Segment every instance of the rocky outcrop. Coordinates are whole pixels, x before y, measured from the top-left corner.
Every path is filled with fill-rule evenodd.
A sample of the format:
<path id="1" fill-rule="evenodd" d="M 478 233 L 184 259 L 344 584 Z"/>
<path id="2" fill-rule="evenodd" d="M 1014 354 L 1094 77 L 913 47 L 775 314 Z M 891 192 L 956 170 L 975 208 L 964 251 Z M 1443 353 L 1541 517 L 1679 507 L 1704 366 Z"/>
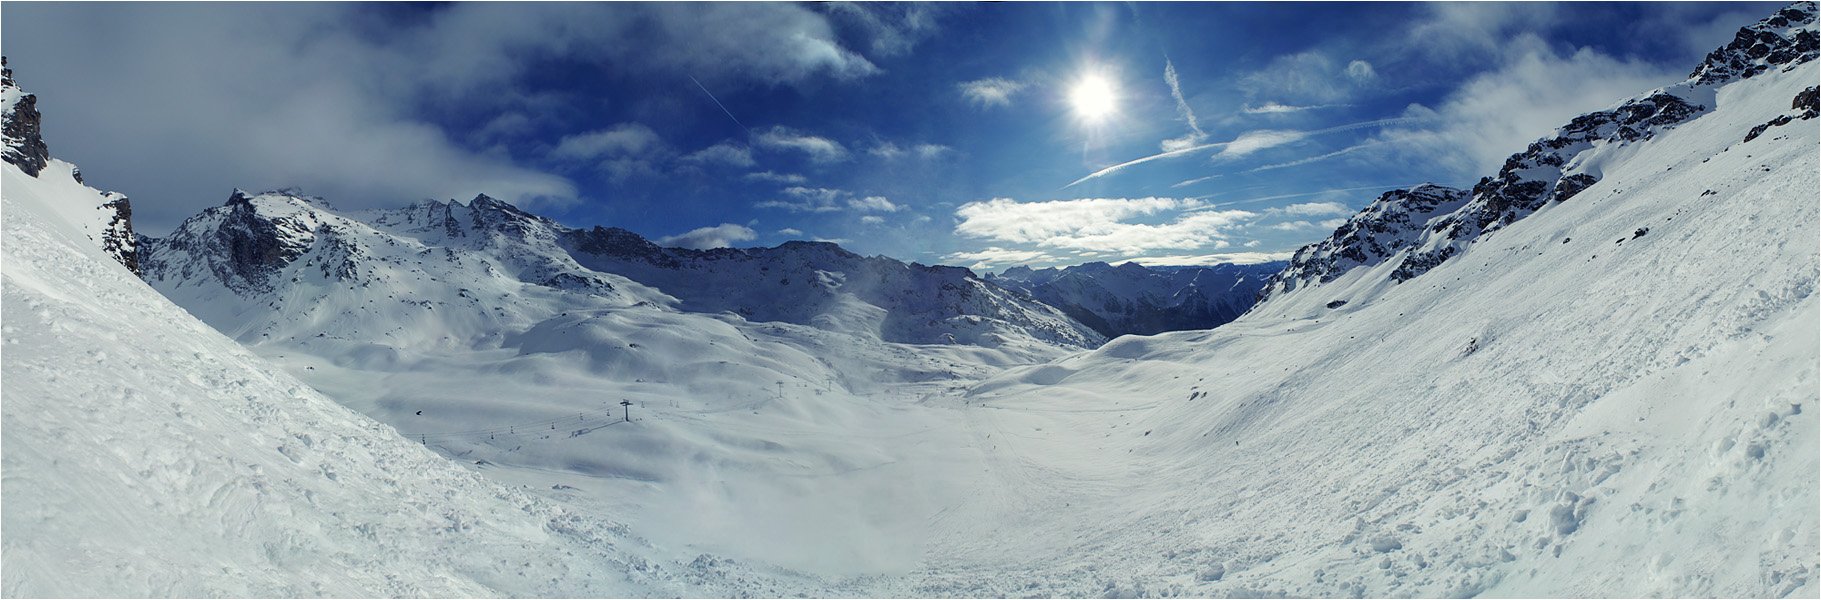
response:
<path id="1" fill-rule="evenodd" d="M 1600 174 L 1589 159 L 1598 149 L 1649 140 L 1712 109 L 1716 87 L 1777 69 L 1790 69 L 1817 58 L 1816 7 L 1812 2 L 1796 3 L 1755 24 L 1741 29 L 1731 43 L 1709 54 L 1686 81 L 1627 100 L 1615 108 L 1582 115 L 1506 160 L 1496 175 L 1483 178 L 1468 192 L 1429 186 L 1387 193 L 1347 222 L 1328 239 L 1299 249 L 1288 267 L 1263 290 L 1266 298 L 1307 286 L 1330 282 L 1349 270 L 1395 260 L 1397 265 L 1387 276 L 1399 284 L 1422 275 L 1465 251 L 1472 243 L 1555 203 L 1568 201 L 1599 182 Z M 1816 87 L 1797 95 L 1792 114 L 1780 116 L 1746 134 L 1749 141 L 1770 128 L 1815 115 Z"/>
<path id="2" fill-rule="evenodd" d="M 1727 45 L 1713 51 L 1690 74 L 1690 80 L 1697 85 L 1718 85 L 1756 75 L 1775 68 L 1783 68 L 1813 60 L 1818 56 L 1818 39 L 1816 30 L 1812 26 L 1816 23 L 1817 9 L 1815 2 L 1798 2 L 1757 23 L 1740 29 Z"/>
<path id="3" fill-rule="evenodd" d="M 0 128 L 4 134 L 5 143 L 0 155 L 6 162 L 16 165 L 27 174 L 36 177 L 45 167 L 49 159 L 48 149 L 42 139 L 41 130 L 41 117 L 36 107 L 36 95 L 23 93 L 14 80 L 12 69 L 7 65 L 4 57 L 0 57 L 0 97 L 4 98 L 5 108 L 4 115 L 0 119 Z"/>
<path id="4" fill-rule="evenodd" d="M 1786 125 L 1797 120 L 1807 120 L 1816 118 L 1818 111 L 1821 111 L 1821 86 L 1812 86 L 1797 94 L 1792 101 L 1790 114 L 1780 115 L 1763 124 L 1756 126 L 1748 132 L 1742 141 L 1749 142 L 1757 138 L 1770 128 Z"/>
<path id="5" fill-rule="evenodd" d="M 1418 241 L 1434 220 L 1458 210 L 1469 198 L 1468 191 L 1432 184 L 1426 184 L 1406 190 L 1395 190 L 1384 193 L 1338 228 L 1326 239 L 1299 249 L 1288 265 L 1268 282 L 1260 293 L 1265 296 L 1284 293 L 1304 286 L 1328 283 L 1354 268 L 1377 265 L 1404 251 Z"/>
<path id="6" fill-rule="evenodd" d="M 4 142 L 0 146 L 0 158 L 32 177 L 40 177 L 52 163 L 47 147 L 42 138 L 41 116 L 36 107 L 36 95 L 24 93 L 17 84 L 4 56 L 0 56 L 0 135 Z M 133 231 L 131 206 L 127 197 L 118 193 L 96 191 L 102 197 L 97 209 L 100 214 L 93 234 L 103 251 L 137 275 L 141 274 L 138 253 L 138 238 Z M 70 177 L 78 184 L 84 184 L 80 170 L 66 163 L 58 163 L 68 166 Z"/>

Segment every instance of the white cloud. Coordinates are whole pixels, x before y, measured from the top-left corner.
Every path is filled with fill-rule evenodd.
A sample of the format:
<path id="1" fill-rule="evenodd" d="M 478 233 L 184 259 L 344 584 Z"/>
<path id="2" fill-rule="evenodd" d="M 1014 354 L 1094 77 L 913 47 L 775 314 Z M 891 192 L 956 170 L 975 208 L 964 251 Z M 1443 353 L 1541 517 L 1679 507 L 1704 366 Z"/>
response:
<path id="1" fill-rule="evenodd" d="M 884 196 L 869 196 L 864 198 L 854 199 L 849 199 L 847 203 L 849 207 L 857 211 L 866 212 L 895 212 L 901 210 L 903 207 L 894 203 Z"/>
<path id="2" fill-rule="evenodd" d="M 960 83 L 958 87 L 963 98 L 981 107 L 989 107 L 994 106 L 1009 107 L 1012 103 L 1012 97 L 1025 88 L 1027 84 L 1017 81 L 1000 78 L 988 78 Z"/>
<path id="3" fill-rule="evenodd" d="M 550 158 L 562 160 L 588 160 L 611 155 L 641 154 L 661 143 L 658 135 L 647 126 L 637 123 L 623 123 L 607 129 L 564 136 L 549 154 Z"/>
<path id="4" fill-rule="evenodd" d="M 1278 130 L 1257 130 L 1244 133 L 1226 145 L 1214 158 L 1219 159 L 1236 159 L 1256 152 L 1301 140 L 1308 136 L 1309 132 Z"/>
<path id="5" fill-rule="evenodd" d="M 1385 144 L 1385 140 L 1372 140 L 1323 154 L 1281 163 L 1270 164 L 1249 169 L 1244 173 L 1248 173 L 1294 167 L 1338 157 Z"/>
<path id="6" fill-rule="evenodd" d="M 899 147 L 894 143 L 887 141 L 875 145 L 867 151 L 871 154 L 888 160 L 898 158 L 904 154 L 904 150 Z"/>
<path id="7" fill-rule="evenodd" d="M 814 162 L 827 163 L 845 160 L 848 155 L 847 149 L 838 142 L 822 137 L 799 132 L 789 128 L 778 126 L 759 134 L 756 141 L 759 146 L 771 149 L 801 152 Z"/>
<path id="8" fill-rule="evenodd" d="M 1423 126 L 1389 128 L 1379 133 L 1374 140 L 1391 144 L 1391 153 L 1409 162 L 1440 165 L 1461 178 L 1492 174 L 1506 158 L 1578 115 L 1608 107 L 1629 96 L 1685 77 L 1685 72 L 1666 70 L 1642 62 L 1622 61 L 1586 48 L 1565 56 L 1557 53 L 1549 44 L 1533 36 L 1523 36 L 1507 45 L 1503 65 L 1468 80 L 1454 91 L 1435 109 L 1412 104 L 1405 115 L 1424 117 Z"/>
<path id="9" fill-rule="evenodd" d="M 1202 208 L 1204 204 L 1197 200 L 1152 197 L 1135 199 L 1096 198 L 1037 202 L 1021 202 L 1004 198 L 968 203 L 958 208 L 956 214 L 961 219 L 955 230 L 961 236 L 1058 248 L 1097 250 L 1135 253 L 1161 249 L 1187 249 L 1211 246 L 1223 238 L 1225 229 L 1256 214 L 1245 211 L 1189 210 Z M 1171 219 L 1163 223 L 1126 222 L 1138 217 L 1149 217 L 1169 212 Z"/>
<path id="10" fill-rule="evenodd" d="M 1254 106 L 1249 104 L 1242 106 L 1242 112 L 1249 114 L 1281 114 L 1312 110 L 1345 106 L 1336 104 L 1307 105 L 1301 106 L 1288 105 L 1276 102 L 1266 102 L 1260 105 Z"/>
<path id="11" fill-rule="evenodd" d="M 685 156 L 682 160 L 699 163 L 717 163 L 740 167 L 752 167 L 755 163 L 749 148 L 727 142 L 721 142 Z"/>
<path id="12" fill-rule="evenodd" d="M 970 262 L 969 269 L 990 269 L 1000 265 L 1010 265 L 1035 263 L 1040 264 L 1060 261 L 1062 259 L 1042 251 L 1009 249 L 993 246 L 981 250 L 968 252 L 957 252 L 945 255 L 943 259 L 947 261 Z"/>
<path id="13" fill-rule="evenodd" d="M 1331 230 L 1336 229 L 1349 222 L 1347 218 L 1335 218 L 1321 221 L 1318 224 L 1319 228 Z"/>
<path id="14" fill-rule="evenodd" d="M 876 225 L 883 224 L 885 220 L 883 217 L 872 215 L 868 215 L 860 218 L 860 223 L 868 225 Z"/>
<path id="15" fill-rule="evenodd" d="M 777 173 L 772 171 L 751 172 L 744 176 L 745 179 L 778 183 L 795 184 L 800 184 L 804 183 L 808 180 L 802 175 L 789 173 Z"/>
<path id="16" fill-rule="evenodd" d="M 841 23 L 864 32 L 873 53 L 883 56 L 898 56 L 908 53 L 918 42 L 936 31 L 936 13 L 944 8 L 938 5 L 914 3 L 874 3 L 830 2 L 816 5 Z"/>
<path id="17" fill-rule="evenodd" d="M 1071 187 L 1086 181 L 1103 177 L 1137 165 L 1159 160 L 1180 157 L 1204 150 L 1220 149 L 1242 142 L 1238 139 L 1230 141 L 1210 143 L 1169 151 L 1124 162 L 1103 168 L 1074 181 L 1064 188 Z M 1310 131 L 1270 132 L 1280 139 L 1292 135 L 1303 137 L 1418 122 L 1428 119 L 1428 115 L 1406 115 L 1401 117 L 1353 123 Z M 1270 146 L 1259 146 L 1271 141 L 1273 136 L 1263 132 L 1248 132 L 1254 137 L 1244 143 L 1255 146 L 1245 153 Z"/>
<path id="18" fill-rule="evenodd" d="M 915 145 L 914 150 L 919 157 L 925 159 L 934 159 L 953 150 L 949 147 L 941 144 L 925 143 Z"/>
<path id="19" fill-rule="evenodd" d="M 1465 59 L 1474 60 L 1500 54 L 1500 46 L 1508 40 L 1523 33 L 1544 30 L 1559 20 L 1559 6 L 1547 3 L 1501 2 L 1438 2 L 1419 5 L 1428 15 L 1417 20 L 1406 30 L 1404 47 L 1422 52 L 1431 58 L 1453 63 Z"/>
<path id="20" fill-rule="evenodd" d="M 1178 75 L 1171 61 L 1167 57 L 1164 77 L 1175 103 L 1179 115 L 1183 117 L 1189 127 L 1190 131 L 1182 137 L 1164 140 L 1160 145 L 1161 149 L 1165 151 L 1173 151 L 1191 147 L 1203 143 L 1208 136 L 1199 126 L 1197 118 L 1182 92 Z"/>
<path id="21" fill-rule="evenodd" d="M 914 154 L 918 157 L 926 160 L 936 158 L 953 150 L 949 147 L 941 144 L 927 143 L 916 144 L 906 148 L 888 141 L 877 143 L 867 151 L 871 154 L 889 160 L 895 159 L 910 154 Z"/>
<path id="22" fill-rule="evenodd" d="M 784 228 L 778 230 L 776 233 L 783 236 L 803 236 L 803 231 L 793 228 Z"/>
<path id="23" fill-rule="evenodd" d="M 1284 251 L 1282 252 L 1251 252 L 1221 253 L 1197 255 L 1139 256 L 1107 262 L 1135 262 L 1147 266 L 1205 266 L 1221 264 L 1253 264 L 1278 261 L 1286 261 L 1293 257 L 1294 251 Z M 1248 247 L 1256 247 L 1259 243 L 1255 240 L 1244 245 Z"/>
<path id="24" fill-rule="evenodd" d="M 1268 228 L 1280 231 L 1298 231 L 1316 228 L 1315 224 L 1305 220 L 1298 220 L 1274 224 Z"/>
<path id="25" fill-rule="evenodd" d="M 1309 202 L 1289 205 L 1269 211 L 1292 216 L 1350 215 L 1357 212 L 1338 202 Z"/>
<path id="26" fill-rule="evenodd" d="M 779 208 L 795 212 L 832 212 L 841 210 L 838 200 L 848 194 L 843 190 L 828 188 L 815 188 L 800 186 L 791 186 L 780 191 L 793 200 L 767 200 L 754 205 L 758 208 Z"/>
<path id="27" fill-rule="evenodd" d="M 1254 248 L 1258 247 L 1263 244 L 1260 240 L 1250 240 L 1252 241 L 1245 242 L 1242 246 L 1249 248 Z"/>
<path id="28" fill-rule="evenodd" d="M 1355 60 L 1342 67 L 1322 52 L 1314 50 L 1277 57 L 1261 69 L 1239 78 L 1238 87 L 1249 96 L 1283 99 L 1298 102 L 1330 103 L 1344 101 L 1372 83 L 1374 72 L 1370 64 L 1362 60 Z"/>
<path id="29" fill-rule="evenodd" d="M 729 247 L 736 243 L 756 239 L 757 235 L 751 228 L 736 224 L 724 223 L 717 226 L 700 228 L 678 235 L 659 238 L 656 243 L 663 246 L 702 249 Z"/>

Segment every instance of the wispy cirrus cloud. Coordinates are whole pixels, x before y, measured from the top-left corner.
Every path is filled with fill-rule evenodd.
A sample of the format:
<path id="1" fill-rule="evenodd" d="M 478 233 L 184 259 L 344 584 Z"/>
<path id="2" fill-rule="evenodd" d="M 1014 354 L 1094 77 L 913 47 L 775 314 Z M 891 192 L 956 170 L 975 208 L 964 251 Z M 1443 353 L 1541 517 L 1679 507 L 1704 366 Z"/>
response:
<path id="1" fill-rule="evenodd" d="M 748 180 L 790 184 L 801 184 L 806 182 L 807 178 L 800 174 L 788 173 L 781 173 L 769 171 L 754 172 L 748 173 L 742 177 Z"/>
<path id="2" fill-rule="evenodd" d="M 884 159 L 891 160 L 910 155 L 927 160 L 939 157 L 953 149 L 945 145 L 930 143 L 921 143 L 904 147 L 892 142 L 885 141 L 879 143 L 868 149 L 868 153 Z"/>
<path id="3" fill-rule="evenodd" d="M 1064 187 L 1071 187 L 1087 181 L 1104 177 L 1134 166 L 1158 160 L 1180 157 L 1207 150 L 1221 149 L 1240 142 L 1247 136 L 1243 134 L 1238 138 L 1233 140 L 1203 144 L 1191 147 L 1165 152 L 1128 161 L 1103 168 L 1074 181 Z M 1401 124 L 1412 124 L 1431 118 L 1431 115 L 1409 113 L 1404 116 L 1360 122 L 1309 131 L 1293 132 L 1301 137 L 1307 137 L 1347 131 Z M 1268 138 L 1257 137 L 1245 143 L 1256 144 L 1267 142 Z M 1280 136 L 1291 134 L 1280 132 Z"/>
<path id="4" fill-rule="evenodd" d="M 756 208 L 784 209 L 791 212 L 824 213 L 847 211 L 859 213 L 892 213 L 901 211 L 905 207 L 880 194 L 858 197 L 846 190 L 832 188 L 797 186 L 790 186 L 779 191 L 785 198 L 762 201 L 755 204 Z"/>
<path id="5" fill-rule="evenodd" d="M 777 126 L 763 132 L 756 137 L 755 141 L 758 146 L 775 150 L 798 152 L 808 157 L 812 162 L 823 163 L 839 162 L 848 158 L 847 148 L 838 142 L 828 138 L 804 133 L 787 127 Z"/>
<path id="6" fill-rule="evenodd" d="M 883 196 L 868 196 L 863 198 L 849 199 L 847 203 L 848 207 L 854 210 L 864 212 L 896 212 L 904 208 Z"/>
<path id="7" fill-rule="evenodd" d="M 609 128 L 564 136 L 549 153 L 550 158 L 561 160 L 591 160 L 610 155 L 636 155 L 658 146 L 661 142 L 659 137 L 651 128 L 639 123 L 623 123 Z"/>
<path id="8" fill-rule="evenodd" d="M 1113 263 L 1135 262 L 1147 266 L 1206 266 L 1222 264 L 1253 264 L 1288 260 L 1294 255 L 1294 251 L 1266 252 L 1245 252 L 1219 253 L 1191 255 L 1133 256 L 1107 262 Z M 1244 244 L 1248 247 L 1255 247 L 1261 245 L 1255 240 Z"/>
<path id="9" fill-rule="evenodd" d="M 964 82 L 956 85 L 963 98 L 980 107 L 1009 107 L 1012 103 L 1012 97 L 1027 87 L 1024 82 L 995 77 Z"/>
<path id="10" fill-rule="evenodd" d="M 1319 104 L 1298 106 L 1284 104 L 1277 102 L 1266 102 L 1256 106 L 1248 104 L 1242 106 L 1242 112 L 1249 114 L 1285 114 L 1320 109 L 1344 107 L 1349 105 L 1343 104 Z"/>
<path id="11" fill-rule="evenodd" d="M 738 167 L 751 167 L 755 165 L 750 148 L 729 142 L 720 142 L 684 156 L 681 160 L 701 164 L 721 164 Z"/>
<path id="12" fill-rule="evenodd" d="M 840 211 L 842 207 L 839 200 L 848 193 L 844 190 L 829 188 L 815 188 L 800 186 L 791 186 L 780 191 L 789 199 L 775 199 L 758 202 L 754 206 L 758 208 L 776 208 L 796 212 L 810 212 L 815 213 Z"/>
<path id="13" fill-rule="evenodd" d="M 1198 119 L 1189 105 L 1182 91 L 1178 74 L 1172 62 L 1166 57 L 1164 78 L 1170 90 L 1179 115 L 1186 121 L 1190 131 L 1182 137 L 1164 140 L 1159 146 L 1165 151 L 1179 150 L 1195 146 L 1204 142 L 1208 136 L 1199 126 Z"/>
<path id="14" fill-rule="evenodd" d="M 1276 57 L 1264 67 L 1240 78 L 1237 87 L 1249 97 L 1304 103 L 1332 103 L 1345 101 L 1372 87 L 1377 79 L 1376 69 L 1368 61 L 1356 59 L 1342 65 L 1319 49 Z"/>

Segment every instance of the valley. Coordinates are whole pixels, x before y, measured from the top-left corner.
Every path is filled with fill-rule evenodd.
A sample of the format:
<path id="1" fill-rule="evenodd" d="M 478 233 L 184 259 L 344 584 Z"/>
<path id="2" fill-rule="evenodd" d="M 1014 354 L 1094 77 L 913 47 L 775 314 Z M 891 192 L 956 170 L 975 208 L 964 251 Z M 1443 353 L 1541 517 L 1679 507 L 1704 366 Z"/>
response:
<path id="1" fill-rule="evenodd" d="M 34 102 L 7 78 L 8 162 L 4 167 L 5 529 L 5 595 L 1174 597 L 1813 596 L 1820 590 L 1821 308 L 1815 293 L 1821 271 L 1815 7 L 1798 2 L 1744 29 L 1682 80 L 1564 123 L 1467 190 L 1432 184 L 1386 191 L 1286 263 L 1148 269 L 1135 263 L 977 273 L 854 253 L 828 241 L 705 250 L 663 246 L 625 229 L 569 226 L 489 196 L 351 211 L 295 190 L 234 193 L 158 238 L 131 233 L 125 197 L 88 186 L 74 167 L 13 132 L 38 120 Z"/>

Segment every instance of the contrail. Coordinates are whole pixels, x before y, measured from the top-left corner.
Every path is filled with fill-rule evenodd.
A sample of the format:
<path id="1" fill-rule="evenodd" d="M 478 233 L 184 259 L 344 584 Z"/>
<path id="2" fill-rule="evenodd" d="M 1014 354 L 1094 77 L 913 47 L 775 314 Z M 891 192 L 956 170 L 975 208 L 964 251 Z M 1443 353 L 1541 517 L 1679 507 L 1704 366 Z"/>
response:
<path id="1" fill-rule="evenodd" d="M 693 82 L 734 122 L 744 130 L 751 136 L 752 134 L 751 130 L 742 123 L 710 92 L 697 80 L 693 76 L 685 75 Z"/>
<path id="2" fill-rule="evenodd" d="M 1104 168 L 1068 184 L 1063 189 L 1122 170 L 1128 167 L 1160 159 L 1174 157 L 1229 145 L 1232 141 L 1227 141 L 1200 145 L 1162 153 L 1130 161 Z M 1380 126 L 1419 122 L 1425 119 L 1411 117 L 1397 117 L 1343 125 L 1306 132 L 1305 136 L 1324 134 Z"/>

